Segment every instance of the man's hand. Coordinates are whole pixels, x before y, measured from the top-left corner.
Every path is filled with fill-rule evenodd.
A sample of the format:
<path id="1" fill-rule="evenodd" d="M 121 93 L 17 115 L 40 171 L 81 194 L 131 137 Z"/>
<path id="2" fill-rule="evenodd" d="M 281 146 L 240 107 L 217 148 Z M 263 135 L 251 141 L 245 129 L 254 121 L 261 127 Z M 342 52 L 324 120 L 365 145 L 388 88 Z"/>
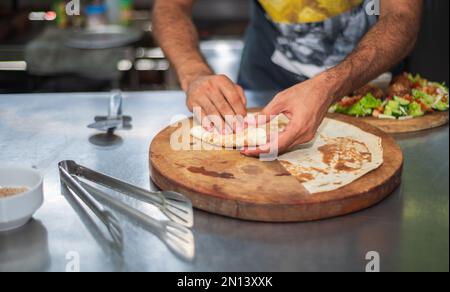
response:
<path id="1" fill-rule="evenodd" d="M 224 126 L 230 131 L 234 130 L 236 126 L 232 124 L 231 119 L 225 119 L 225 117 L 233 117 L 238 116 L 242 117 L 242 123 L 247 114 L 246 105 L 247 101 L 243 90 L 239 85 L 235 84 L 227 77 L 223 75 L 207 75 L 198 77 L 191 82 L 189 84 L 186 91 L 187 95 L 187 106 L 192 111 L 197 107 L 202 110 L 198 112 L 194 110 L 194 114 L 201 114 L 201 117 L 196 116 L 196 119 L 201 122 L 205 121 L 204 118 L 208 116 L 214 116 L 221 120 L 221 125 L 215 125 L 219 130 L 223 130 Z"/>
<path id="2" fill-rule="evenodd" d="M 280 113 L 286 114 L 290 119 L 290 123 L 285 131 L 276 140 L 254 151 L 244 150 L 243 154 L 255 156 L 272 151 L 276 149 L 283 152 L 294 146 L 307 142 L 314 138 L 315 133 L 326 114 L 328 108 L 337 98 L 342 97 L 366 84 L 381 74 L 387 71 L 407 56 L 413 48 L 419 32 L 423 0 L 381 0 L 381 14 L 377 23 L 364 37 L 355 49 L 343 62 L 308 81 L 293 87 L 277 95 L 263 112 L 264 115 L 276 115 Z"/>
<path id="3" fill-rule="evenodd" d="M 256 149 L 246 149 L 242 151 L 242 154 L 250 156 L 257 156 L 278 149 L 278 152 L 284 153 L 291 148 L 301 144 L 309 142 L 313 139 L 333 100 L 333 92 L 329 90 L 330 86 L 323 78 L 319 76 L 288 89 L 278 94 L 272 101 L 259 115 L 264 117 L 264 122 L 268 122 L 272 118 L 282 113 L 286 115 L 290 121 L 284 132 L 280 133 L 277 139 L 267 144 Z"/>

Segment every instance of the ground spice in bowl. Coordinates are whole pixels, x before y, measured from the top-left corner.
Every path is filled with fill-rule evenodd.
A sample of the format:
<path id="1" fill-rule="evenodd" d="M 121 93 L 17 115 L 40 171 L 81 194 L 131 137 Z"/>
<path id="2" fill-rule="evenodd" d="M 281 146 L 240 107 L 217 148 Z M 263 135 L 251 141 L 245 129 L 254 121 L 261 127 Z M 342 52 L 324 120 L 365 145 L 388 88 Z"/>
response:
<path id="1" fill-rule="evenodd" d="M 15 188 L 9 187 L 0 187 L 0 198 L 4 198 L 20 194 L 28 191 L 28 189 L 24 187 Z"/>

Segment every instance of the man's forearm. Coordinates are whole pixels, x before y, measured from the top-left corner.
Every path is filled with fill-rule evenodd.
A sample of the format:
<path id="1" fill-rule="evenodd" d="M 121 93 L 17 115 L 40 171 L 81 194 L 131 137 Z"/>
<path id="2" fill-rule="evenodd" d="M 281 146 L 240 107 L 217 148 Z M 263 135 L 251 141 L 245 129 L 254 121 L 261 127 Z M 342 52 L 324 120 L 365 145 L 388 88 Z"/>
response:
<path id="1" fill-rule="evenodd" d="M 415 45 L 420 27 L 421 6 L 422 6 L 421 0 L 408 0 L 415 3 L 401 11 L 385 11 L 383 16 L 379 20 L 377 24 L 369 31 L 359 44 L 352 54 L 347 57 L 342 63 L 322 74 L 319 78 L 323 78 L 326 84 L 330 84 L 335 87 L 332 91 L 332 98 L 331 102 L 361 87 L 388 70 L 403 60 L 411 51 Z"/>
<path id="2" fill-rule="evenodd" d="M 199 48 L 199 41 L 198 34 L 191 18 L 192 5 L 193 1 L 179 0 L 174 0 L 170 1 L 164 0 L 157 0 L 154 5 L 153 22 L 154 35 L 166 55 L 171 61 L 178 75 L 183 90 L 187 90 L 191 81 L 202 75 L 212 74 L 212 71 L 201 54 Z"/>

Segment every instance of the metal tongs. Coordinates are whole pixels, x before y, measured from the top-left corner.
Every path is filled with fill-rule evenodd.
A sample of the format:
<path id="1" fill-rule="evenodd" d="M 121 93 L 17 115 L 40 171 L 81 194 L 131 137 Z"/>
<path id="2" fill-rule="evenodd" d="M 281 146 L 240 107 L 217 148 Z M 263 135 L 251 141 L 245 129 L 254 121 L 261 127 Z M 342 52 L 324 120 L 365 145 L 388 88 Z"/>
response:
<path id="1" fill-rule="evenodd" d="M 64 161 L 59 164 L 65 166 L 68 171 L 72 176 L 81 177 L 110 189 L 111 189 L 133 198 L 153 205 L 159 208 L 161 212 L 165 215 L 172 221 L 180 224 L 189 228 L 193 226 L 193 209 L 191 201 L 181 194 L 174 192 L 167 191 L 161 192 L 151 192 L 140 188 L 115 178 L 103 174 L 77 164 L 73 161 Z"/>
<path id="2" fill-rule="evenodd" d="M 116 217 L 103 209 L 99 202 L 115 210 L 156 235 L 173 251 L 178 255 L 188 259 L 192 259 L 194 254 L 195 247 L 193 234 L 187 227 L 193 227 L 193 213 L 192 204 L 187 198 L 180 194 L 173 192 L 150 192 L 119 180 L 94 171 L 79 165 L 72 161 L 63 161 L 59 163 L 59 169 L 62 183 L 74 192 L 100 219 L 106 226 L 114 238 L 120 234 L 117 230 L 121 230 Z M 80 177 L 90 181 L 134 198 L 156 206 L 171 220 L 169 221 L 163 221 L 157 220 L 119 201 L 111 196 L 87 183 L 80 180 Z"/>

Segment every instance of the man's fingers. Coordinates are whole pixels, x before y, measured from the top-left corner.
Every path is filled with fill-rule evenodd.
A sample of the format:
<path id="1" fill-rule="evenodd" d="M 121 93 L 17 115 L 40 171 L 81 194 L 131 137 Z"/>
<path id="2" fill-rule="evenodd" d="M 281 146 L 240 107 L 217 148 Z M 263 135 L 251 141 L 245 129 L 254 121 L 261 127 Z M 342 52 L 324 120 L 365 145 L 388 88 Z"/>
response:
<path id="1" fill-rule="evenodd" d="M 284 105 L 276 96 L 261 112 L 260 114 L 266 117 L 267 121 L 268 122 L 278 115 L 284 110 L 285 110 Z"/>
<path id="2" fill-rule="evenodd" d="M 286 151 L 290 148 L 292 144 L 302 137 L 304 136 L 304 129 L 302 129 L 302 126 L 292 121 L 287 125 L 287 126 L 285 131 L 279 134 L 277 143 L 279 152 L 282 153 Z"/>
<path id="3" fill-rule="evenodd" d="M 210 99 L 211 98 L 206 98 L 202 100 L 202 102 L 201 106 L 205 113 L 208 117 L 211 122 L 212 122 L 219 133 L 222 133 L 225 125 L 225 123 L 223 120 L 221 113 L 219 112 L 217 108 Z"/>
<path id="4" fill-rule="evenodd" d="M 297 139 L 298 139 L 299 133 L 300 128 L 296 126 L 291 122 L 292 123 L 289 123 L 284 132 L 278 134 L 278 137 L 273 141 L 271 141 L 271 145 L 277 149 L 281 153 L 286 151 L 293 142 Z"/>
<path id="5" fill-rule="evenodd" d="M 201 107 L 200 105 L 196 104 L 192 104 L 192 110 L 194 118 L 194 119 L 198 124 L 202 125 L 203 121 L 202 119 L 206 115 L 204 111 Z"/>
<path id="6" fill-rule="evenodd" d="M 248 124 L 257 126 L 265 124 L 269 122 L 285 110 L 284 105 L 280 100 L 279 98 L 275 97 L 263 110 L 254 117 L 250 118 L 247 120 Z"/>
<path id="7" fill-rule="evenodd" d="M 291 123 L 286 127 L 286 130 L 278 135 L 278 137 L 271 141 L 267 144 L 256 148 L 257 149 L 244 149 L 241 153 L 248 156 L 257 156 L 271 152 L 276 150 L 280 153 L 282 153 L 289 149 L 289 147 L 293 142 L 297 140 L 299 127 L 297 127 Z"/>
<path id="8" fill-rule="evenodd" d="M 206 113 L 201 107 L 201 106 L 195 104 L 193 107 L 194 118 L 196 122 L 204 128 L 209 131 L 213 128 L 215 127 L 213 122 Z"/>
<path id="9" fill-rule="evenodd" d="M 240 86 L 239 85 L 235 85 L 236 88 L 241 98 L 242 103 L 246 109 L 247 106 L 247 98 L 246 98 L 244 89 Z"/>
<path id="10" fill-rule="evenodd" d="M 315 137 L 315 135 L 308 132 L 306 133 L 305 133 L 298 138 L 292 143 L 289 146 L 286 150 L 288 150 L 298 146 L 304 144 L 311 142 Z"/>
<path id="11" fill-rule="evenodd" d="M 247 116 L 247 112 L 245 107 L 245 103 L 243 103 L 242 98 L 243 100 L 242 94 L 236 87 L 236 85 L 230 80 L 226 77 L 223 77 L 223 78 L 220 84 L 220 90 L 233 110 L 234 114 L 235 115 L 239 115 L 243 117 Z"/>
<path id="12" fill-rule="evenodd" d="M 268 144 L 257 147 L 250 148 L 246 148 L 241 151 L 241 154 L 252 157 L 257 157 L 261 155 L 262 154 L 269 153 L 274 145 L 273 145 L 270 143 L 268 143 Z"/>
<path id="13" fill-rule="evenodd" d="M 246 98 L 244 89 L 240 86 L 239 85 L 235 85 L 238 92 L 241 98 L 241 100 L 245 110 L 245 114 L 241 116 L 237 116 L 239 117 L 237 122 L 236 125 L 236 132 L 238 132 L 245 128 L 246 126 L 245 120 L 247 116 L 248 113 L 247 108 L 247 98 Z"/>
<path id="14" fill-rule="evenodd" d="M 224 121 L 223 126 L 226 127 L 226 131 L 231 131 L 232 134 L 233 124 L 229 118 L 226 117 L 232 117 L 236 116 L 232 108 L 224 97 L 223 97 L 221 92 L 214 92 L 216 93 L 210 95 L 209 97 L 211 101 L 214 105 L 216 109 L 220 114 L 222 121 Z"/>
<path id="15" fill-rule="evenodd" d="M 224 118 L 227 116 L 234 116 L 234 111 L 220 91 L 218 91 L 213 93 L 209 93 L 209 97 L 212 102 L 216 108 L 217 110 L 222 116 Z"/>
<path id="16" fill-rule="evenodd" d="M 202 109 L 201 113 L 210 116 L 216 116 L 209 119 L 213 122 L 220 133 L 231 133 L 235 130 L 242 129 L 244 128 L 244 119 L 247 115 L 246 104 L 246 99 L 244 90 L 238 85 L 234 84 L 229 78 L 223 75 L 216 75 L 205 79 L 201 79 L 189 90 L 188 95 L 187 104 L 190 109 L 195 105 L 200 106 Z"/>

